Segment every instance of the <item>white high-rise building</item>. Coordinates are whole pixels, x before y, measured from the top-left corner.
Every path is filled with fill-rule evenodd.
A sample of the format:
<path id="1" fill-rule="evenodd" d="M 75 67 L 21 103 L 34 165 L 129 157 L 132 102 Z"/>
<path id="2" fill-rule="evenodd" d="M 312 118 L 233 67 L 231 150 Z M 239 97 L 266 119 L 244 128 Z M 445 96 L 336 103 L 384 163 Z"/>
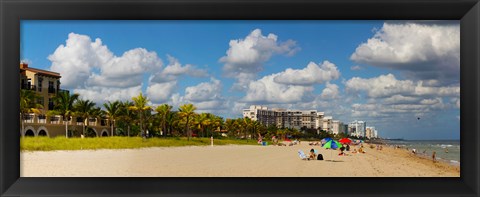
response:
<path id="1" fill-rule="evenodd" d="M 356 121 L 351 122 L 348 127 L 349 131 L 349 134 L 353 136 L 360 137 L 365 137 L 366 135 L 366 122 L 362 121 L 354 120 Z"/>
<path id="2" fill-rule="evenodd" d="M 332 133 L 334 134 L 345 133 L 343 123 L 341 121 L 337 120 L 333 120 L 332 123 Z"/>
<path id="3" fill-rule="evenodd" d="M 243 117 L 247 117 L 251 119 L 259 122 L 267 126 L 274 125 L 280 128 L 294 128 L 299 130 L 302 128 L 312 129 L 325 128 L 331 128 L 331 117 L 329 117 L 330 124 L 327 120 L 327 123 L 323 120 L 324 114 L 323 112 L 317 112 L 317 110 L 293 110 L 274 108 L 270 109 L 264 106 L 253 105 L 248 109 L 243 109 Z"/>

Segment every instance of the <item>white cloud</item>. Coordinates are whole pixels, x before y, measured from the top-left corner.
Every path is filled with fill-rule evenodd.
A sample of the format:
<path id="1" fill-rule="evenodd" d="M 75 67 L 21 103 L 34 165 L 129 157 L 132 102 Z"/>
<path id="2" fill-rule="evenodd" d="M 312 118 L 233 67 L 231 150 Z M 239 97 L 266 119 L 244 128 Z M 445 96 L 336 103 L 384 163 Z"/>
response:
<path id="1" fill-rule="evenodd" d="M 354 70 L 359 70 L 363 69 L 361 66 L 357 65 L 353 66 L 349 69 Z"/>
<path id="2" fill-rule="evenodd" d="M 458 23 L 454 24 L 446 24 L 403 22 L 386 22 L 383 26 L 376 34 L 365 43 L 360 44 L 350 58 L 356 62 L 384 68 L 391 68 L 406 71 L 406 74 L 421 79 L 441 79 L 442 83 L 459 82 L 460 58 L 460 27 Z"/>
<path id="3" fill-rule="evenodd" d="M 190 101 L 204 101 L 213 100 L 221 98 L 221 94 L 222 86 L 219 80 L 212 78 L 210 83 L 207 82 L 201 83 L 195 86 L 187 87 L 185 90 L 185 99 L 189 100 Z"/>
<path id="4" fill-rule="evenodd" d="M 131 99 L 142 91 L 143 79 L 144 75 L 149 75 L 160 72 L 163 64 L 161 59 L 157 56 L 156 52 L 150 51 L 143 48 L 136 48 L 126 51 L 120 56 L 115 56 L 102 41 L 98 37 L 93 42 L 89 36 L 72 33 L 70 33 L 65 45 L 61 45 L 48 57 L 52 64 L 50 69 L 61 74 L 62 88 L 69 89 L 76 93 L 80 94 L 87 99 L 97 102 L 99 105 L 107 101 Z M 170 86 L 164 84 L 164 86 L 154 84 L 154 86 L 147 88 L 147 94 L 156 100 L 166 99 L 162 97 L 166 90 L 171 91 Z M 167 96 L 171 96 L 169 91 Z"/>
<path id="5" fill-rule="evenodd" d="M 174 76 L 183 75 L 188 75 L 196 77 L 207 77 L 208 75 L 207 71 L 205 70 L 195 68 L 194 66 L 189 64 L 182 66 L 179 61 L 179 60 L 175 58 L 172 56 L 168 55 L 167 57 L 169 61 L 169 65 L 167 65 L 163 71 L 163 74 L 168 75 L 176 75 Z"/>
<path id="6" fill-rule="evenodd" d="M 345 82 L 345 86 L 347 91 L 362 91 L 366 92 L 369 97 L 386 97 L 391 96 L 397 94 L 406 94 L 411 93 L 415 91 L 413 82 L 408 80 L 400 81 L 402 80 L 397 80 L 393 74 L 386 75 L 382 75 L 376 78 L 364 79 L 359 77 L 355 77 Z"/>
<path id="7" fill-rule="evenodd" d="M 326 83 L 326 87 L 322 92 L 320 96 L 324 99 L 335 99 L 339 97 L 339 86 L 335 84 Z"/>
<path id="8" fill-rule="evenodd" d="M 330 80 L 339 79 L 340 73 L 337 68 L 334 64 L 328 61 L 324 61 L 321 65 L 317 65 L 316 63 L 312 62 L 309 63 L 306 68 L 302 69 L 293 69 L 289 68 L 284 71 L 278 74 L 274 79 L 275 82 L 284 84 L 299 85 L 310 85 L 323 83 Z"/>
<path id="9" fill-rule="evenodd" d="M 422 98 L 419 98 L 412 96 L 394 95 L 393 96 L 386 98 L 383 100 L 385 104 L 411 104 L 416 103 Z"/>
<path id="10" fill-rule="evenodd" d="M 273 79 L 279 75 L 278 73 L 270 75 L 264 77 L 259 80 L 251 82 L 250 83 L 247 90 L 246 95 L 242 100 L 243 102 L 258 103 L 293 103 L 301 101 L 305 99 L 309 95 L 307 94 L 313 92 L 313 87 L 307 86 L 288 85 L 277 83 Z"/>
<path id="11" fill-rule="evenodd" d="M 411 96 L 458 96 L 460 92 L 460 88 L 459 85 L 454 86 L 438 87 L 434 87 L 424 86 L 424 81 L 419 81 L 416 83 L 410 80 L 397 80 L 393 74 L 388 74 L 386 75 L 381 75 L 377 77 L 366 79 L 358 77 L 355 77 L 345 82 L 345 86 L 347 91 L 356 92 L 365 92 L 368 97 L 376 98 L 381 97 L 389 97 L 394 95 Z"/>
<path id="12" fill-rule="evenodd" d="M 277 35 L 271 33 L 266 36 L 262 35 L 261 29 L 255 29 L 248 35 L 244 39 L 232 40 L 229 43 L 230 48 L 226 51 L 226 56 L 221 57 L 219 61 L 224 64 L 223 70 L 227 76 L 237 78 L 237 83 L 236 87 L 245 88 L 247 80 L 241 77 L 247 77 L 252 80 L 252 75 L 254 76 L 259 72 L 263 70 L 263 64 L 269 60 L 274 54 L 281 54 L 292 55 L 300 49 L 296 45 L 295 41 L 289 40 L 285 42 L 279 42 Z"/>
<path id="13" fill-rule="evenodd" d="M 167 101 L 171 96 L 173 94 L 177 87 L 177 81 L 170 81 L 172 82 L 156 83 L 150 83 L 146 90 L 146 94 L 150 100 L 154 103 L 161 103 Z"/>
<path id="14" fill-rule="evenodd" d="M 138 95 L 141 91 L 141 85 L 136 86 L 127 88 L 119 88 L 97 87 L 80 88 L 72 90 L 74 93 L 78 93 L 84 99 L 88 99 L 96 103 L 100 106 L 101 104 L 106 102 L 109 101 L 121 100 L 122 101 L 131 100 L 131 98 Z"/>
<path id="15" fill-rule="evenodd" d="M 61 45 L 56 49 L 54 53 L 48 56 L 48 59 L 52 62 L 50 70 L 60 73 L 62 75 L 61 82 L 63 87 L 68 88 L 74 88 L 81 87 L 89 77 L 91 72 L 91 69 L 105 64 L 113 58 L 113 54 L 109 51 L 105 45 L 103 45 L 101 40 L 97 38 L 93 43 L 89 36 L 70 33 L 65 45 Z"/>

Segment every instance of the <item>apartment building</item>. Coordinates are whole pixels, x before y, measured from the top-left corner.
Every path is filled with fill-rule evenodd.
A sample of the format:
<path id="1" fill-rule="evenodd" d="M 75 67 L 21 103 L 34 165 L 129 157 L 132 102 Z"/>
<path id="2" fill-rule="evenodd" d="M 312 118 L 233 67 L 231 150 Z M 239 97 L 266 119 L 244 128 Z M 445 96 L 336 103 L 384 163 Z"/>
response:
<path id="1" fill-rule="evenodd" d="M 332 120 L 332 133 L 334 134 L 345 133 L 345 128 L 343 122 L 342 122 L 338 120 Z"/>
<path id="2" fill-rule="evenodd" d="M 302 128 L 317 129 L 318 127 L 323 127 L 323 120 L 319 120 L 319 113 L 315 110 L 292 110 L 276 108 L 268 109 L 270 108 L 263 106 L 253 105 L 248 109 L 243 109 L 243 117 L 248 117 L 253 120 L 257 121 L 267 126 L 274 125 L 280 128 L 294 128 L 299 130 Z M 323 119 L 323 112 L 321 112 L 321 116 Z M 320 126 L 320 121 L 322 125 Z"/>
<path id="3" fill-rule="evenodd" d="M 366 137 L 370 139 L 372 138 L 376 138 L 378 137 L 378 133 L 376 129 L 374 128 L 376 127 L 366 127 Z"/>
<path id="4" fill-rule="evenodd" d="M 348 133 L 353 136 L 360 137 L 365 137 L 366 135 L 366 122 L 362 121 L 360 121 L 356 120 L 348 124 Z"/>
<path id="5" fill-rule="evenodd" d="M 44 113 L 48 110 L 52 110 L 54 106 L 53 97 L 60 91 L 66 91 L 60 89 L 60 79 L 61 77 L 59 73 L 29 67 L 27 63 L 20 63 L 20 88 L 23 89 L 31 90 L 37 93 L 41 97 L 37 101 L 37 103 L 43 106 L 43 109 L 39 109 Z"/>

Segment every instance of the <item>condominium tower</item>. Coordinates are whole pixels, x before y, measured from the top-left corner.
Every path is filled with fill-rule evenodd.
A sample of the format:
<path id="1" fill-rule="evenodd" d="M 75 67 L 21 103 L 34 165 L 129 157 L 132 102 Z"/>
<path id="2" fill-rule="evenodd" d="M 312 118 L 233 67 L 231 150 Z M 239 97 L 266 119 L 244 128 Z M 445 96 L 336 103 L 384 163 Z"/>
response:
<path id="1" fill-rule="evenodd" d="M 317 110 L 294 110 L 275 108 L 270 109 L 265 106 L 252 105 L 249 109 L 243 109 L 243 117 L 247 117 L 251 119 L 259 122 L 267 126 L 274 125 L 279 128 L 294 128 L 299 130 L 303 128 L 312 129 L 318 129 L 322 130 L 331 131 L 332 129 L 332 116 L 327 116 L 325 117 L 323 112 L 317 112 Z"/>

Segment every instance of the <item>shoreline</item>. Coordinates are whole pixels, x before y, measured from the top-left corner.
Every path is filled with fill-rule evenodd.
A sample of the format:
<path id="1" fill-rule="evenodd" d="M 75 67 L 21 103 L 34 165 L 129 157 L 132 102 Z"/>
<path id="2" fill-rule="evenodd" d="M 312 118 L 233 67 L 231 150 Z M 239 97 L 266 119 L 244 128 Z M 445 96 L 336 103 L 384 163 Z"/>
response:
<path id="1" fill-rule="evenodd" d="M 403 150 L 396 150 L 390 147 L 385 147 L 381 150 L 370 149 L 368 144 L 364 144 L 366 154 L 347 152 L 350 156 L 339 156 L 337 150 L 327 150 L 318 146 L 310 146 L 306 140 L 299 145 L 289 146 L 232 145 L 200 146 L 168 147 L 153 147 L 137 149 L 112 149 L 61 151 L 37 151 L 21 152 L 20 161 L 20 177 L 27 177 L 333 177 L 460 177 L 460 168 L 447 165 L 441 162 L 434 162 L 413 155 Z M 312 147 L 325 157 L 323 161 L 313 160 L 307 161 L 301 160 L 298 154 L 298 149 L 308 154 L 308 152 Z M 352 146 L 351 150 L 357 147 Z"/>

